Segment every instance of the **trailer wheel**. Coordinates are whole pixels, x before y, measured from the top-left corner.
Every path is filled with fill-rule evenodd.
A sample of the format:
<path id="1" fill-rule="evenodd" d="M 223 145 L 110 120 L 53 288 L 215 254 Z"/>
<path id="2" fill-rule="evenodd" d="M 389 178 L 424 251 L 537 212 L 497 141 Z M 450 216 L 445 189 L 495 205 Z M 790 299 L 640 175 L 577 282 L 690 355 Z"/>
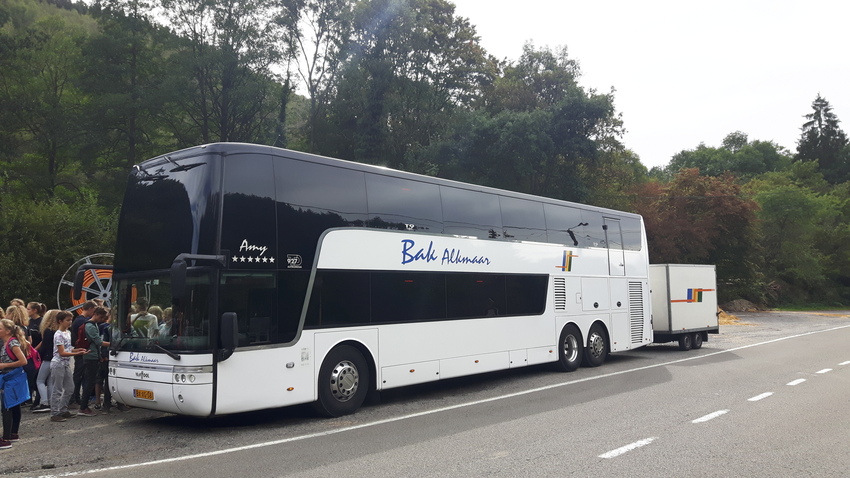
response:
<path id="1" fill-rule="evenodd" d="M 578 368 L 582 359 L 582 340 L 580 332 L 576 326 L 572 324 L 568 324 L 564 328 L 560 336 L 559 343 L 559 359 L 556 366 L 559 371 L 568 372 L 572 372 Z"/>
<path id="2" fill-rule="evenodd" d="M 602 365 L 606 360 L 608 352 L 608 348 L 606 336 L 604 330 L 599 324 L 595 324 L 591 328 L 588 336 L 587 345 L 584 351 L 584 365 L 592 367 L 596 367 Z"/>
<path id="3" fill-rule="evenodd" d="M 369 383 L 369 371 L 367 362 L 360 351 L 355 347 L 348 345 L 342 345 L 332 349 L 321 365 L 318 378 L 318 399 L 313 406 L 319 414 L 330 417 L 336 417 L 353 413 L 362 405 L 368 393 Z"/>
<path id="4" fill-rule="evenodd" d="M 698 332 L 694 334 L 693 333 L 692 347 L 694 350 L 699 349 L 702 347 L 704 339 L 703 338 L 703 334 L 702 332 Z"/>
<path id="5" fill-rule="evenodd" d="M 679 341 L 679 349 L 683 351 L 687 351 L 691 349 L 693 345 L 692 336 L 691 334 L 684 334 L 679 337 L 678 343 Z"/>

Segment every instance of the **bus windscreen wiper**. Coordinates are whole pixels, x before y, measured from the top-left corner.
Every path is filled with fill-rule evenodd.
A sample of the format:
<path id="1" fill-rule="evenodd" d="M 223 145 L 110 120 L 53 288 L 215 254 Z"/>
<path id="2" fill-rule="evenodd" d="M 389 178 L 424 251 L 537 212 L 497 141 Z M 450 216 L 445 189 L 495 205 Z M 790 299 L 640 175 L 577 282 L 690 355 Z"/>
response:
<path id="1" fill-rule="evenodd" d="M 155 342 L 151 342 L 151 347 L 155 347 L 166 354 L 171 358 L 175 360 L 180 360 L 181 356 L 171 351 L 166 349 Z"/>

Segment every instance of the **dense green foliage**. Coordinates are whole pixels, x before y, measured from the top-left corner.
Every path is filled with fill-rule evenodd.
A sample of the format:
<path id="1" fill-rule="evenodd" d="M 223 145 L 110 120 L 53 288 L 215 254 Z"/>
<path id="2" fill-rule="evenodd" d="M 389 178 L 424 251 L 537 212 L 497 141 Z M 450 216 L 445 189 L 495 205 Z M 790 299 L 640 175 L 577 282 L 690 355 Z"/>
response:
<path id="1" fill-rule="evenodd" d="M 498 60 L 484 50 L 470 20 L 456 16 L 450 0 L 218 0 L 102 0 L 83 4 L 65 0 L 0 0 L 0 247 L 0 297 L 19 296 L 52 304 L 57 284 L 66 268 L 82 256 L 110 250 L 127 170 L 148 157 L 206 142 L 235 141 L 269 144 L 518 191 L 639 212 L 646 218 L 652 262 L 717 263 L 723 299 L 745 298 L 768 304 L 796 302 L 850 303 L 850 258 L 843 245 L 850 234 L 850 147 L 828 102 L 818 94 L 804 122 L 796 155 L 769 141 L 750 140 L 744 132 L 733 132 L 717 147 L 702 145 L 675 155 L 667 166 L 648 171 L 621 141 L 624 125 L 615 107 L 615 91 L 603 93 L 581 87 L 581 69 L 565 48 L 525 46 L 518 60 Z"/>

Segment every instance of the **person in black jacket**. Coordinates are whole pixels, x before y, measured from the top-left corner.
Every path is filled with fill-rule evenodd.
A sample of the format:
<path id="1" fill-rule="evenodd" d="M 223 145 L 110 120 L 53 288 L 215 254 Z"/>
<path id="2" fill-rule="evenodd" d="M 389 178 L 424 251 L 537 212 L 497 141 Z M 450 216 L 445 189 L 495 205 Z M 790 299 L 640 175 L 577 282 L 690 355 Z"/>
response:
<path id="1" fill-rule="evenodd" d="M 82 356 L 74 356 L 74 365 L 73 376 L 74 386 L 69 405 L 77 405 L 80 407 L 87 404 L 90 397 L 85 397 L 81 399 L 80 394 L 84 378 L 84 364 Z M 79 328 L 92 317 L 96 304 L 92 301 L 87 301 L 79 308 L 80 314 L 73 321 L 70 329 L 72 346 L 76 348 Z"/>

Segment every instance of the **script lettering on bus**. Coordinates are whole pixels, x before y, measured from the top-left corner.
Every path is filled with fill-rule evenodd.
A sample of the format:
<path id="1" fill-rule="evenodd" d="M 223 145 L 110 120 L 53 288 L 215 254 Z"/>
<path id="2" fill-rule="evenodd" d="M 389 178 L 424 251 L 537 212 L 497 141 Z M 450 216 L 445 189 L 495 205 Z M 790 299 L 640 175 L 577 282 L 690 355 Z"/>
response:
<path id="1" fill-rule="evenodd" d="M 405 239 L 401 241 L 402 245 L 402 265 L 422 261 L 429 263 L 439 261 L 441 265 L 454 264 L 472 264 L 489 265 L 491 262 L 489 258 L 485 256 L 470 256 L 464 255 L 460 249 L 454 249 L 444 248 L 441 256 L 438 256 L 437 250 L 435 249 L 434 242 L 430 241 L 427 248 L 423 247 L 417 249 L 415 241 L 410 239 Z"/>
<path id="2" fill-rule="evenodd" d="M 247 251 L 258 251 L 260 256 L 264 255 L 267 250 L 267 246 L 263 246 L 253 245 L 248 243 L 247 239 L 244 239 L 241 244 L 239 250 L 240 252 Z"/>
<path id="3" fill-rule="evenodd" d="M 136 362 L 143 363 L 159 363 L 159 359 L 151 358 L 143 354 L 138 353 L 130 352 L 129 362 L 132 363 Z"/>

